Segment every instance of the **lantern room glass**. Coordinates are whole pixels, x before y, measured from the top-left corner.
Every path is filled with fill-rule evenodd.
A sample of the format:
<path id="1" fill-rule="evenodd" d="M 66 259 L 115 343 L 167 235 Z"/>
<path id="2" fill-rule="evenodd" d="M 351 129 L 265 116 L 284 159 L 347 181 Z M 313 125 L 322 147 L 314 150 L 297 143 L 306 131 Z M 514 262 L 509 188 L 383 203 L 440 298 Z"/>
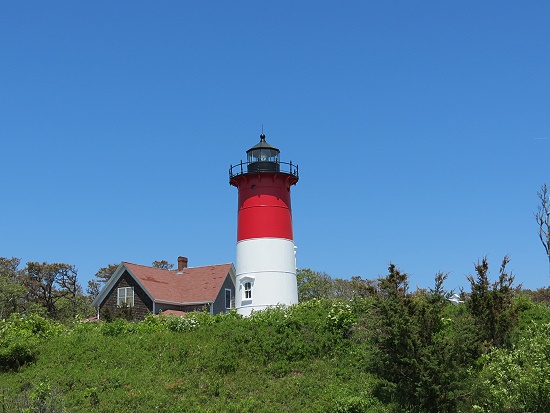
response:
<path id="1" fill-rule="evenodd" d="M 251 150 L 247 154 L 247 159 L 248 163 L 263 162 L 268 162 L 279 163 L 279 151 L 275 149 L 267 148 L 260 148 Z"/>

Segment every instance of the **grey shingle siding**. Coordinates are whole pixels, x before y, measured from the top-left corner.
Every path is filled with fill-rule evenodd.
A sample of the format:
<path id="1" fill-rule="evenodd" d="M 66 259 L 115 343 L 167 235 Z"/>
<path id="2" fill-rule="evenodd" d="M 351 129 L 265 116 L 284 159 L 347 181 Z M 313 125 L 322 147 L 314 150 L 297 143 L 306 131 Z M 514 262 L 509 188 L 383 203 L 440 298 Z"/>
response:
<path id="1" fill-rule="evenodd" d="M 235 294 L 235 286 L 230 276 L 228 274 L 214 302 L 213 309 L 213 314 L 223 313 L 227 311 L 225 304 L 225 290 L 229 288 L 232 292 L 232 297 L 234 300 Z"/>

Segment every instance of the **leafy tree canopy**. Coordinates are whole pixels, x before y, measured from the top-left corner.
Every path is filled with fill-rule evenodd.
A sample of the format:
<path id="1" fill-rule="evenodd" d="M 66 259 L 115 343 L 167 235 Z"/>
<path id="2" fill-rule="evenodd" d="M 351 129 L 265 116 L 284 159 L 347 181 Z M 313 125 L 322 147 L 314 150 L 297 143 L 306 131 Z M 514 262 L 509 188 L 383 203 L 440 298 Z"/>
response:
<path id="1" fill-rule="evenodd" d="M 0 319 L 2 319 L 21 310 L 23 303 L 23 299 L 25 292 L 25 287 L 20 283 L 23 271 L 19 269 L 20 259 L 13 257 L 11 259 L 0 257 Z"/>
<path id="2" fill-rule="evenodd" d="M 170 264 L 167 260 L 162 260 L 158 261 L 154 261 L 152 264 L 153 267 L 167 270 L 171 270 L 174 266 L 174 264 Z"/>

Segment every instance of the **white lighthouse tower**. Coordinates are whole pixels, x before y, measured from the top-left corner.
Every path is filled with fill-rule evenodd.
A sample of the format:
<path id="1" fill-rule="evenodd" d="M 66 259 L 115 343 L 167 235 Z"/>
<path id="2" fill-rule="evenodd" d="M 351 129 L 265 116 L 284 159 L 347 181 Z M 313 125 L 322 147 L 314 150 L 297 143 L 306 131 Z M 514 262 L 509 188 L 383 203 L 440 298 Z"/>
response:
<path id="1" fill-rule="evenodd" d="M 298 302 L 295 252 L 291 212 L 290 187 L 298 182 L 298 166 L 291 163 L 279 162 L 280 151 L 266 142 L 265 135 L 261 134 L 259 143 L 247 151 L 247 161 L 229 167 L 230 184 L 238 188 L 238 214 L 236 268 L 236 290 L 235 305 L 238 313 L 247 316 L 254 310 L 259 310 L 280 304 L 291 305 Z"/>

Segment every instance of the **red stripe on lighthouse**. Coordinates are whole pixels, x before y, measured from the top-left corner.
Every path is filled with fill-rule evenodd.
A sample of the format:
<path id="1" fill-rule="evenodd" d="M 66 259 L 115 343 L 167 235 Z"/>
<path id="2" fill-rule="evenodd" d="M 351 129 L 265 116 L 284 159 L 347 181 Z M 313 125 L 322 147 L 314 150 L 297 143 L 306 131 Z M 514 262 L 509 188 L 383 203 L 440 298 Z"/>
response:
<path id="1" fill-rule="evenodd" d="M 290 197 L 290 186 L 296 182 L 296 178 L 291 175 L 280 173 L 278 174 L 253 174 L 241 175 L 233 178 L 232 184 L 238 187 L 239 195 L 237 241 L 255 238 L 279 238 L 293 240 L 293 236 Z"/>

